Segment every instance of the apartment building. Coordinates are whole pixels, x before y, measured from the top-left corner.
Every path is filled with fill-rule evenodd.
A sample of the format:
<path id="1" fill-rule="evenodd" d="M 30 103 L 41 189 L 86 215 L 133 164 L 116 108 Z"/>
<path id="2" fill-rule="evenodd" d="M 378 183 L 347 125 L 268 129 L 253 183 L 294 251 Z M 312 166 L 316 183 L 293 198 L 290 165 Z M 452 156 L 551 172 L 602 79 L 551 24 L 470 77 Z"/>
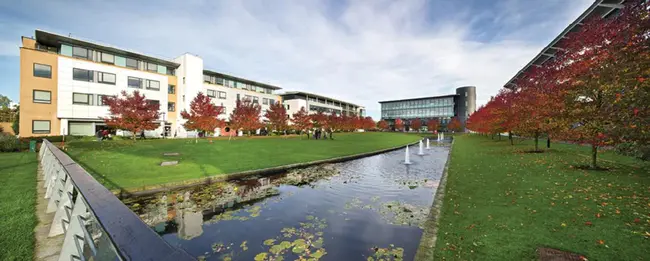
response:
<path id="1" fill-rule="evenodd" d="M 102 103 L 102 97 L 108 95 L 114 96 L 123 91 L 130 93 L 137 90 L 144 94 L 150 102 L 159 104 L 161 114 L 158 120 L 160 127 L 155 130 L 146 132 L 146 136 L 186 137 L 194 133 L 184 129 L 182 125 L 184 121 L 179 113 L 184 109 L 189 110 L 189 104 L 199 91 L 213 98 L 213 103 L 225 107 L 225 112 L 218 117 L 226 119 L 235 106 L 236 100 L 248 98 L 261 105 L 263 114 L 270 104 L 281 101 L 281 97 L 272 93 L 281 87 L 278 87 L 204 69 L 203 59 L 195 55 L 185 54 L 171 60 L 160 58 L 89 41 L 56 34 L 36 29 L 34 38 L 22 37 L 22 46 L 20 52 L 20 136 L 68 135 L 92 135 L 98 130 L 106 127 L 102 119 L 109 115 L 108 107 Z M 216 135 L 222 134 L 221 130 L 216 130 Z"/>
<path id="2" fill-rule="evenodd" d="M 293 91 L 291 92 L 286 92 L 279 95 L 282 97 L 283 104 L 287 110 L 287 114 L 291 115 L 297 112 L 303 107 L 311 114 L 319 112 L 322 112 L 326 114 L 333 114 L 352 116 L 365 116 L 365 107 L 348 102 L 316 94 L 298 91 Z"/>

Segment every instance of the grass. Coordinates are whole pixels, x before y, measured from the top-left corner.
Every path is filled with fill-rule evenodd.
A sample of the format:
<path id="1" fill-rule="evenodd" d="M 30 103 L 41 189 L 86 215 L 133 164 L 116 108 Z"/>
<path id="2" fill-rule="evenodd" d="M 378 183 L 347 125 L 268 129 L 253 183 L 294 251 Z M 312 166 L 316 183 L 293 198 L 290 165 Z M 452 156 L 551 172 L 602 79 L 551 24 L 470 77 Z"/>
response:
<path id="1" fill-rule="evenodd" d="M 439 225 L 438 238 L 433 255 L 439 260 L 536 260 L 536 248 L 544 246 L 578 253 L 592 260 L 641 260 L 650 257 L 650 163 L 608 152 L 599 153 L 599 163 L 610 171 L 597 171 L 579 170 L 575 166 L 589 163 L 589 147 L 564 144 L 552 144 L 552 149 L 544 153 L 520 153 L 533 147 L 531 140 L 520 142 L 511 147 L 506 139 L 500 142 L 481 136 L 467 135 L 456 138 L 449 167 L 447 189 Z"/>
<path id="2" fill-rule="evenodd" d="M 148 186 L 179 182 L 217 175 L 331 158 L 368 152 L 407 144 L 419 140 L 418 136 L 395 133 L 370 132 L 366 133 L 336 133 L 333 140 L 308 140 L 304 137 L 276 137 L 260 139 L 240 138 L 231 141 L 225 140 L 216 140 L 212 143 L 201 139 L 197 145 L 193 139 L 147 140 L 134 142 L 128 141 L 96 142 L 73 142 L 68 145 L 67 153 L 94 175 L 110 189 L 131 189 Z M 169 160 L 179 160 L 179 164 L 174 166 L 159 167 L 160 162 Z M 162 156 L 166 152 L 178 152 L 181 156 Z"/>
<path id="3" fill-rule="evenodd" d="M 37 223 L 35 212 L 36 196 L 36 185 L 37 159 L 35 153 L 0 153 L 0 177 L 2 180 L 0 187 L 0 229 L 0 245 L 2 245 L 2 251 L 0 251 L 0 260 L 32 260 L 34 253 L 34 229 Z"/>

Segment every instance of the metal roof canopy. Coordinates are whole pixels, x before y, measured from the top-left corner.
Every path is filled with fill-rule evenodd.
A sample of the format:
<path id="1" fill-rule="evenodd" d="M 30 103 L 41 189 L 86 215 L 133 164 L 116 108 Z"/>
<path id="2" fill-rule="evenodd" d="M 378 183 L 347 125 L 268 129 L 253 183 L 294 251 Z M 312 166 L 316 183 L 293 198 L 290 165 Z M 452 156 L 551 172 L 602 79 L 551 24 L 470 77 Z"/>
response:
<path id="1" fill-rule="evenodd" d="M 221 73 L 215 71 L 207 70 L 203 70 L 203 73 L 206 74 L 234 80 L 244 83 L 258 86 L 275 90 L 279 90 L 283 88 L 267 84 L 254 81 L 234 76 Z"/>
<path id="2" fill-rule="evenodd" d="M 88 41 L 52 33 L 37 29 L 35 32 L 36 41 L 48 46 L 56 46 L 58 49 L 62 43 L 65 43 L 77 46 L 89 47 L 96 50 L 103 51 L 132 58 L 150 61 L 168 67 L 178 68 L 181 65 L 168 60 L 147 55 L 110 46 L 103 44 L 95 43 Z"/>
<path id="3" fill-rule="evenodd" d="M 624 7 L 625 0 L 595 0 L 593 4 L 585 11 L 573 22 L 566 28 L 554 39 L 547 46 L 542 49 L 542 51 L 512 77 L 504 86 L 506 88 L 511 88 L 516 86 L 515 82 L 532 66 L 540 66 L 550 59 L 552 59 L 559 48 L 558 44 L 560 40 L 566 38 L 567 33 L 578 31 L 583 24 L 583 21 L 587 20 L 597 15 L 604 18 L 609 16 Z"/>
<path id="4" fill-rule="evenodd" d="M 447 95 L 435 96 L 428 97 L 412 98 L 396 100 L 380 101 L 379 102 L 380 104 L 383 103 L 395 102 L 410 101 L 418 100 L 429 99 L 444 98 L 457 96 L 459 94 L 451 94 Z"/>
<path id="5" fill-rule="evenodd" d="M 277 95 L 284 96 L 293 95 L 302 95 L 314 97 L 328 100 L 332 100 L 332 101 L 341 103 L 342 104 L 346 104 L 354 106 L 361 108 L 366 108 L 363 106 L 348 102 L 333 98 L 320 95 L 301 91 L 287 91 L 289 92 L 282 93 Z"/>

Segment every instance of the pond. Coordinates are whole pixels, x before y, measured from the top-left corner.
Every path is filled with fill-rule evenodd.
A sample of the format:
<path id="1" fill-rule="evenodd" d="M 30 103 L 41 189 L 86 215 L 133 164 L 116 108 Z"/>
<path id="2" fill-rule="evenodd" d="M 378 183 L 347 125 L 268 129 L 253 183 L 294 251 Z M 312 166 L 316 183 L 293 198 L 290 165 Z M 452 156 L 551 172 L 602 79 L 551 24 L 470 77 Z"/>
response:
<path id="1" fill-rule="evenodd" d="M 294 170 L 279 175 L 212 184 L 185 190 L 163 193 L 144 198 L 128 199 L 124 202 L 168 242 L 183 249 L 200 260 L 294 260 L 300 258 L 318 260 L 413 260 L 422 234 L 422 227 L 426 219 L 442 174 L 449 150 L 446 144 L 432 143 L 431 149 L 424 149 L 424 155 L 418 155 L 418 145 L 410 147 L 410 165 L 403 164 L 405 153 L 403 149 L 341 163 L 329 164 Z"/>

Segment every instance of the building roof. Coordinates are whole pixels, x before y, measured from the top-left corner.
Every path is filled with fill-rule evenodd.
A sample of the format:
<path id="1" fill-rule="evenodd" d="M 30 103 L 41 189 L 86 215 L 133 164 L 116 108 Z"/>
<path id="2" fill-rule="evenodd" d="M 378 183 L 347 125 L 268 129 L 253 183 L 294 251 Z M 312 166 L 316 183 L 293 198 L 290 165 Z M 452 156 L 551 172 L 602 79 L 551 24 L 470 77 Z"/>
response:
<path id="1" fill-rule="evenodd" d="M 626 0 L 595 0 L 593 4 L 586 10 L 574 21 L 568 26 L 539 53 L 504 85 L 505 88 L 510 88 L 515 86 L 515 83 L 519 77 L 523 76 L 527 70 L 533 66 L 539 66 L 552 58 L 559 48 L 558 45 L 561 39 L 566 38 L 567 33 L 578 31 L 583 24 L 583 22 L 595 16 L 607 17 L 615 13 L 620 9 L 624 7 L 623 4 Z"/>
<path id="2" fill-rule="evenodd" d="M 435 96 L 427 97 L 411 98 L 405 99 L 395 100 L 379 101 L 380 105 L 381 103 L 398 102 L 407 101 L 418 100 L 429 99 L 442 98 L 453 97 L 457 95 L 458 94 L 451 94 L 449 95 Z"/>
<path id="3" fill-rule="evenodd" d="M 147 55 L 133 51 L 131 51 L 105 44 L 98 43 L 69 36 L 65 36 L 41 30 L 37 29 L 35 32 L 36 41 L 45 45 L 60 47 L 61 43 L 65 43 L 73 45 L 89 47 L 100 51 L 104 51 L 129 57 L 150 61 L 168 67 L 178 68 L 180 64 L 171 61 L 167 59 Z"/>
<path id="4" fill-rule="evenodd" d="M 210 70 L 203 70 L 204 75 L 205 74 L 212 75 L 224 78 L 235 80 L 239 82 L 250 84 L 270 89 L 275 90 L 279 90 L 283 88 L 267 84 L 254 81 L 230 75 L 225 74 L 218 72 Z"/>
<path id="5" fill-rule="evenodd" d="M 320 95 L 301 91 L 289 91 L 278 95 L 282 96 L 293 95 L 302 95 L 314 97 L 331 100 L 335 102 L 337 102 L 354 106 L 362 108 L 366 108 L 363 106 L 352 103 L 344 101 L 338 99 Z"/>

